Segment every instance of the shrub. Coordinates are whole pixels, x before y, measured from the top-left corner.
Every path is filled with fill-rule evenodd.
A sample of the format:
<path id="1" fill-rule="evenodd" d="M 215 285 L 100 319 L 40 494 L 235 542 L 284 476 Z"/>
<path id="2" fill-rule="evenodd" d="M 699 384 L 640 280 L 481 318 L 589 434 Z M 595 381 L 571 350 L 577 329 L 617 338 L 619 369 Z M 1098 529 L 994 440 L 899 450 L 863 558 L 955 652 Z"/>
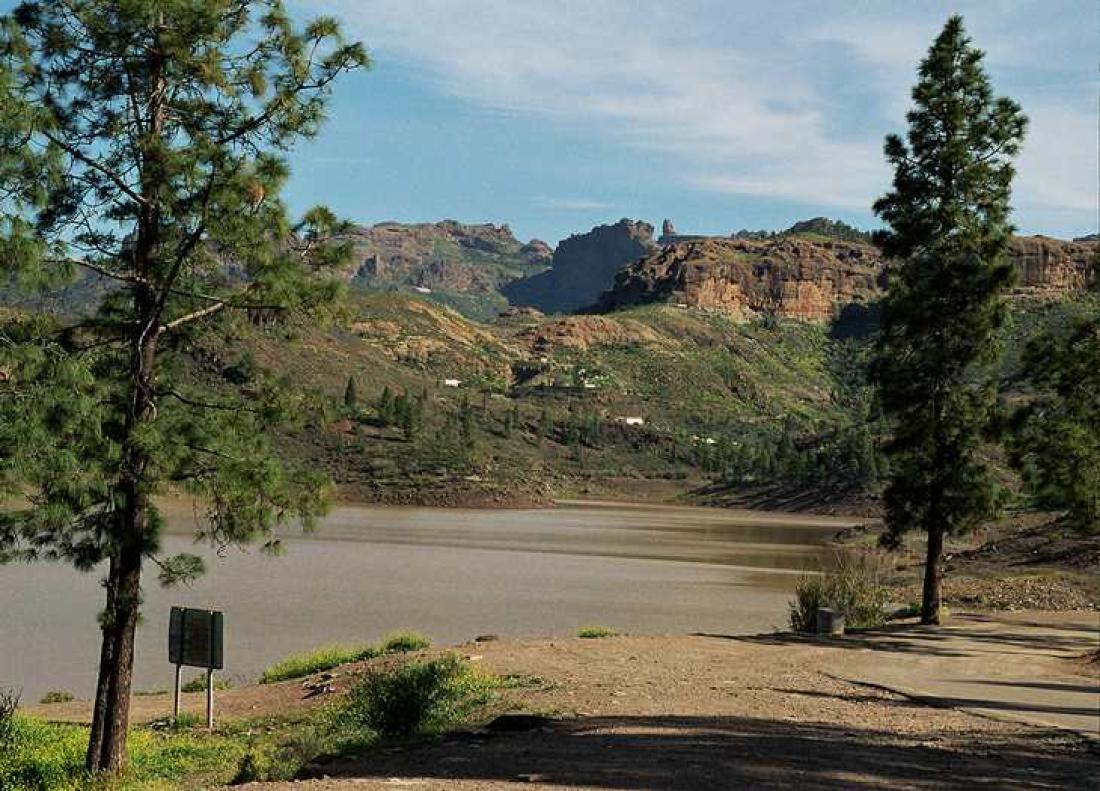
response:
<path id="1" fill-rule="evenodd" d="M 605 626 L 597 625 L 583 626 L 575 632 L 577 637 L 583 639 L 597 639 L 616 636 L 618 634 L 615 630 Z"/>
<path id="2" fill-rule="evenodd" d="M 6 744 L 10 739 L 14 729 L 14 718 L 20 702 L 20 695 L 13 690 L 0 687 L 0 745 Z"/>
<path id="3" fill-rule="evenodd" d="M 807 576 L 799 580 L 794 601 L 789 604 L 789 621 L 792 629 L 801 632 L 812 632 L 816 630 L 817 611 L 823 607 L 829 607 L 843 614 L 847 628 L 858 629 L 872 628 L 883 625 L 887 619 L 888 589 L 879 582 L 883 565 L 880 556 L 874 553 L 845 553 L 836 555 L 835 567 L 822 576 Z"/>
<path id="4" fill-rule="evenodd" d="M 411 661 L 386 668 L 373 668 L 349 691 L 342 717 L 352 724 L 365 727 L 385 737 L 407 737 L 413 734 L 442 729 L 451 723 L 461 721 L 477 706 L 487 702 L 495 685 L 491 677 L 475 672 L 453 654 L 436 659 Z"/>
<path id="5" fill-rule="evenodd" d="M 368 645 L 351 646 L 345 645 L 330 645 L 299 654 L 293 654 L 264 670 L 259 680 L 262 685 L 305 676 L 344 664 L 373 658 L 379 654 L 375 647 Z"/>
<path id="6" fill-rule="evenodd" d="M 816 620 L 818 609 L 827 606 L 826 579 L 821 576 L 802 576 L 796 586 L 794 600 L 789 603 L 789 622 L 792 630 L 798 632 L 814 632 L 816 628 Z"/>
<path id="7" fill-rule="evenodd" d="M 177 715 L 168 719 L 170 727 L 173 731 L 183 731 L 195 728 L 201 724 L 205 725 L 205 720 L 203 716 L 193 712 L 186 712 L 182 711 Z"/>
<path id="8" fill-rule="evenodd" d="M 206 674 L 204 673 L 187 682 L 182 685 L 181 690 L 186 693 L 203 692 L 206 690 Z M 232 683 L 227 679 L 214 675 L 214 687 L 215 691 L 232 689 Z"/>
<path id="9" fill-rule="evenodd" d="M 62 690 L 50 690 L 41 697 L 40 704 L 51 704 L 68 702 L 74 700 L 74 695 L 68 691 Z"/>
<path id="10" fill-rule="evenodd" d="M 259 781 L 266 779 L 265 775 L 260 769 L 258 760 L 254 753 L 248 752 L 242 758 L 240 762 L 236 773 L 231 781 L 230 785 L 237 785 Z"/>
<path id="11" fill-rule="evenodd" d="M 425 649 L 431 645 L 431 641 L 426 636 L 414 631 L 400 631 L 389 634 L 384 638 L 379 650 L 382 654 L 414 652 Z"/>

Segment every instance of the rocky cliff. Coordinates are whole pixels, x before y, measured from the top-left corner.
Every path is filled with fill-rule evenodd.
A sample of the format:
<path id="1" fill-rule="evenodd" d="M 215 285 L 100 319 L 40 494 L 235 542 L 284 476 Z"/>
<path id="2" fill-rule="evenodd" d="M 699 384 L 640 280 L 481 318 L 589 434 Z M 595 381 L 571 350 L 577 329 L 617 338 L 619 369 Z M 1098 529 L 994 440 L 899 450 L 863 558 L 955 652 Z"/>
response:
<path id="1" fill-rule="evenodd" d="M 499 291 L 505 283 L 540 272 L 550 263 L 552 252 L 549 246 L 537 239 L 526 243 L 517 240 L 507 225 L 482 224 L 470 225 L 446 220 L 441 222 L 409 225 L 389 222 L 355 228 L 342 237 L 353 245 L 353 259 L 346 275 L 350 280 L 370 288 L 430 293 L 440 297 L 462 298 L 455 306 L 476 317 L 488 318 L 505 305 Z"/>
<path id="2" fill-rule="evenodd" d="M 665 302 L 723 312 L 742 322 L 760 314 L 820 323 L 829 321 L 847 306 L 873 303 L 885 286 L 885 261 L 875 247 L 860 242 L 787 236 L 768 240 L 711 238 L 673 243 L 621 270 L 610 289 L 602 295 L 595 309 L 602 312 L 650 302 Z M 1018 272 L 1014 295 L 1048 300 L 1083 289 L 1096 245 L 1036 237 L 1013 238 L 1008 256 Z"/>
<path id="3" fill-rule="evenodd" d="M 596 306 L 598 312 L 642 303 L 664 301 L 723 312 L 744 321 L 760 313 L 820 322 L 830 319 L 840 304 L 872 301 L 882 287 L 882 260 L 875 249 L 867 245 L 835 241 L 811 242 L 792 237 L 774 240 L 710 239 L 674 243 L 624 269 Z"/>
<path id="4" fill-rule="evenodd" d="M 1017 273 L 1015 292 L 1024 295 L 1056 298 L 1085 288 L 1092 263 L 1097 254 L 1098 245 L 1095 240 L 1084 240 L 1069 242 L 1043 236 L 1013 237 L 1009 254 Z"/>
<path id="5" fill-rule="evenodd" d="M 657 250 L 653 239 L 654 227 L 646 223 L 623 219 L 614 224 L 597 226 L 587 233 L 574 235 L 559 243 L 554 253 L 550 270 L 534 276 L 507 284 L 502 291 L 513 305 L 532 306 L 547 312 L 570 312 L 592 305 L 613 281 L 617 272 L 626 265 Z"/>

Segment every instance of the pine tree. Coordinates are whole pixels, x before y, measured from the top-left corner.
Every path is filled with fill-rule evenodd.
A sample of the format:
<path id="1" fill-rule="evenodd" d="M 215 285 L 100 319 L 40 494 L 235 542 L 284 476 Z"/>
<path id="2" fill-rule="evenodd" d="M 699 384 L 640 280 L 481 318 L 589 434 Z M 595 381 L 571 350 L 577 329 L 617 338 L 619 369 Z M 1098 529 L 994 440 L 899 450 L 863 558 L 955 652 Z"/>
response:
<path id="1" fill-rule="evenodd" d="M 355 376 L 349 375 L 346 383 L 343 400 L 345 409 L 352 413 L 358 409 L 358 400 Z"/>
<path id="2" fill-rule="evenodd" d="M 393 424 L 395 419 L 394 398 L 388 385 L 385 385 L 383 390 L 379 398 L 376 409 L 377 409 L 379 421 L 384 428 Z"/>
<path id="3" fill-rule="evenodd" d="M 1014 157 L 1027 125 L 1018 105 L 1005 97 L 994 99 L 982 65 L 983 53 L 972 47 L 959 16 L 951 17 L 920 65 L 906 141 L 893 134 L 887 138 L 884 151 L 894 170 L 893 190 L 875 203 L 874 210 L 890 227 L 875 238 L 888 258 L 898 263 L 890 268 L 873 375 L 893 434 L 885 449 L 892 467 L 885 495 L 888 540 L 896 543 L 903 532 L 917 528 L 928 534 L 921 621 L 940 622 L 943 541 L 945 534 L 972 526 L 991 512 L 995 490 L 979 449 L 991 421 L 995 396 L 992 365 L 996 358 L 995 334 L 1006 316 L 1002 296 L 1013 274 L 1003 257 L 1012 228 L 1008 220 Z"/>
<path id="4" fill-rule="evenodd" d="M 1044 504 L 1065 509 L 1067 525 L 1084 534 L 1100 534 L 1100 253 L 1098 249 L 1090 286 L 1093 296 L 1084 299 L 1085 315 L 1076 317 L 1063 332 L 1044 332 L 1029 341 L 1024 356 L 1024 377 L 1036 392 L 1032 402 L 1020 408 L 1014 417 L 1014 430 L 1009 442 L 1011 458 L 1022 471 L 1026 482 Z"/>
<path id="5" fill-rule="evenodd" d="M 321 242 L 342 226 L 326 209 L 312 209 L 299 226 L 291 226 L 278 193 L 289 175 L 284 150 L 317 132 L 334 79 L 368 62 L 361 45 L 344 43 L 336 22 L 321 18 L 299 29 L 278 0 L 131 0 L 23 3 L 0 21 L 0 274 L 37 289 L 57 286 L 79 272 L 111 287 L 95 314 L 68 324 L 41 316 L 17 317 L 0 326 L 0 515 L 0 560 L 63 560 L 86 572 L 106 563 L 101 652 L 87 758 L 90 772 L 119 772 L 125 764 L 135 634 L 144 561 L 156 562 L 166 583 L 202 573 L 196 555 L 162 556 L 162 520 L 154 498 L 172 484 L 205 504 L 208 520 L 200 536 L 218 545 L 246 543 L 291 518 L 311 523 L 323 510 L 327 483 L 309 470 L 290 470 L 269 447 L 268 430 L 307 412 L 292 388 L 266 381 L 214 398 L 184 375 L 186 356 L 206 334 L 222 332 L 228 340 L 239 318 L 297 320 L 325 309 L 340 293 L 328 273 L 348 252 Z"/>
<path id="6" fill-rule="evenodd" d="M 410 396 L 407 392 L 403 392 L 394 401 L 394 408 L 395 422 L 400 428 L 406 440 L 412 440 L 418 432 L 422 421 L 423 402 Z"/>
<path id="7" fill-rule="evenodd" d="M 474 417 L 473 412 L 468 397 L 464 395 L 463 399 L 460 405 L 459 425 L 460 429 L 460 440 L 464 449 L 468 452 L 473 450 L 476 443 Z"/>

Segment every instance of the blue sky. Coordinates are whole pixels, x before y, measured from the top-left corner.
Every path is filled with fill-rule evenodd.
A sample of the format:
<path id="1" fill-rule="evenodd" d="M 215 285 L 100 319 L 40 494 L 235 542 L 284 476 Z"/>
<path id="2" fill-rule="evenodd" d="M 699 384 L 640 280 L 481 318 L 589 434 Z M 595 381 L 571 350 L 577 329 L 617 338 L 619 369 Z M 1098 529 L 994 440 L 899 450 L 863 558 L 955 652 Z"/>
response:
<path id="1" fill-rule="evenodd" d="M 553 243 L 570 233 L 625 216 L 654 222 L 670 216 L 681 231 L 723 233 L 742 228 L 779 228 L 812 215 L 829 215 L 866 227 L 875 224 L 868 206 L 890 183 L 880 146 L 885 133 L 902 130 L 917 63 L 949 14 L 962 12 L 975 43 L 985 51 L 995 91 L 1019 100 L 1032 122 L 1013 196 L 1020 231 L 1068 237 L 1096 231 L 1100 4 L 1065 0 L 952 2 L 741 2 L 718 0 L 327 0 L 291 3 L 298 14 L 334 14 L 370 49 L 373 70 L 346 78 L 335 95 L 329 124 L 319 140 L 294 152 L 294 176 L 286 197 L 297 210 L 322 201 L 356 222 L 454 220 L 506 222 L 523 238 L 537 236 Z"/>
<path id="2" fill-rule="evenodd" d="M 332 14 L 372 53 L 373 69 L 347 76 L 336 87 L 328 123 L 318 140 L 304 143 L 291 154 L 293 175 L 285 196 L 295 213 L 322 202 L 354 222 L 459 220 L 510 224 L 518 237 L 557 240 L 624 216 L 658 223 L 669 216 L 683 233 L 724 233 L 743 228 L 783 228 L 800 219 L 825 214 L 866 228 L 877 224 L 868 207 L 889 186 L 890 174 L 880 152 L 885 133 L 902 130 L 917 64 L 949 14 L 962 13 L 974 42 L 984 50 L 996 93 L 1019 100 L 1032 122 L 1014 189 L 1015 222 L 1022 233 L 1074 236 L 1097 231 L 1100 8 L 1094 0 L 976 0 L 972 2 L 869 0 L 371 0 L 286 0 L 297 17 Z"/>

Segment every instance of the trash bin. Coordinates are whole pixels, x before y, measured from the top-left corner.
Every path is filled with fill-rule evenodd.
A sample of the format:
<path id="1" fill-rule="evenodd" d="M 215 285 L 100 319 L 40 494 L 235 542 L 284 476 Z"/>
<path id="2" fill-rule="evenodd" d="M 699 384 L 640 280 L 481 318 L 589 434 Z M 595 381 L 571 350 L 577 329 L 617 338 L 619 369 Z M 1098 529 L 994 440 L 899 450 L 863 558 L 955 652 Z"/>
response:
<path id="1" fill-rule="evenodd" d="M 816 631 L 818 635 L 836 636 L 840 636 L 844 634 L 844 615 L 836 610 L 822 607 L 818 609 L 816 619 Z"/>

